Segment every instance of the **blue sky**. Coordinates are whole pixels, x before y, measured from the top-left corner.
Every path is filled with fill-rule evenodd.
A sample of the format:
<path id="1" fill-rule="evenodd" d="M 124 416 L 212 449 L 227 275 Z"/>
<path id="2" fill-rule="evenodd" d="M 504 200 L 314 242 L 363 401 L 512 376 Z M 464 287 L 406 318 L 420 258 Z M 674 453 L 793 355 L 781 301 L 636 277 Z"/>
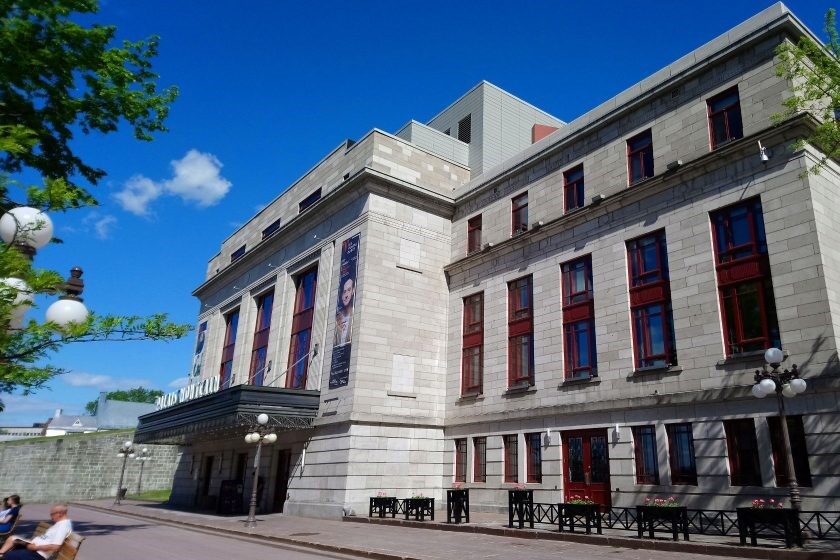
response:
<path id="1" fill-rule="evenodd" d="M 154 64 L 162 85 L 177 85 L 181 92 L 168 121 L 169 131 L 150 143 L 136 142 L 128 131 L 104 136 L 78 136 L 74 145 L 87 161 L 109 172 L 94 192 L 101 206 L 53 216 L 57 234 L 65 243 L 40 250 L 35 265 L 65 271 L 76 264 L 85 270 L 85 304 L 99 313 L 143 315 L 163 311 L 176 321 L 194 324 L 199 304 L 190 294 L 203 280 L 207 263 L 225 238 L 344 139 L 357 139 L 373 127 L 393 132 L 411 118 L 425 122 L 483 78 L 567 122 L 571 120 L 770 5 L 762 1 L 650 2 L 415 2 L 287 2 L 256 0 L 242 3 L 215 1 L 108 0 L 93 21 L 117 25 L 120 38 L 138 39 L 154 34 L 160 35 L 160 55 Z M 142 385 L 170 391 L 189 370 L 194 339 L 193 334 L 175 343 L 95 343 L 65 347 L 50 361 L 72 371 L 32 396 L 2 395 L 8 409 L 0 415 L 0 425 L 23 425 L 50 417 L 56 407 L 77 413 L 101 391 Z M 786 4 L 805 24 L 822 37 L 823 16 L 830 3 L 796 0 Z M 48 301 L 29 314 L 40 318 Z"/>

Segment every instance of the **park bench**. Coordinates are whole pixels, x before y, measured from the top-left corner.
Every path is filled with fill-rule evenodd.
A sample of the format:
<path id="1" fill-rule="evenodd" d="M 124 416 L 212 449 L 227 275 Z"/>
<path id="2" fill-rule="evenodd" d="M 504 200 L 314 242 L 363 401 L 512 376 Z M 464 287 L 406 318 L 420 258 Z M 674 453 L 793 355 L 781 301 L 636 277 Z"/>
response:
<path id="1" fill-rule="evenodd" d="M 81 535 L 71 532 L 65 539 L 61 547 L 54 554 L 50 556 L 48 560 L 74 560 L 84 539 Z M 43 535 L 47 531 L 51 525 L 46 522 L 39 522 L 33 535 L 33 538 Z"/>

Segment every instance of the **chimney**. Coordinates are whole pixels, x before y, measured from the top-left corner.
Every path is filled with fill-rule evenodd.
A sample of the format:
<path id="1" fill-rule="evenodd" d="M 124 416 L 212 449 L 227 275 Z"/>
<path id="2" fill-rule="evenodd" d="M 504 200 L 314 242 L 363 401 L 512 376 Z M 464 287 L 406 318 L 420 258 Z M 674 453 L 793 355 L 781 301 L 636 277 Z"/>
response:
<path id="1" fill-rule="evenodd" d="M 56 409 L 54 414 L 54 418 L 57 418 L 61 416 L 63 411 L 63 409 L 59 408 L 57 409 Z"/>

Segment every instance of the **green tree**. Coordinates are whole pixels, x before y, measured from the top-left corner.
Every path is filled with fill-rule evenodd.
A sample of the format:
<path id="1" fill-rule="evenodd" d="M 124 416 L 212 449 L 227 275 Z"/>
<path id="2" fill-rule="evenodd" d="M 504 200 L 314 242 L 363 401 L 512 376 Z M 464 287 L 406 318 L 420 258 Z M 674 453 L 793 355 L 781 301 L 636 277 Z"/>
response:
<path id="1" fill-rule="evenodd" d="M 106 399 L 122 401 L 145 403 L 154 403 L 156 398 L 163 395 L 163 391 L 156 389 L 147 389 L 141 386 L 127 390 L 117 390 L 106 393 Z M 90 415 L 97 415 L 98 399 L 87 402 L 85 408 Z"/>
<path id="2" fill-rule="evenodd" d="M 22 204 L 48 211 L 61 211 L 97 204 L 93 195 L 77 181 L 95 185 L 106 172 L 79 158 L 71 144 L 75 134 L 112 133 L 121 125 L 132 127 L 135 138 L 149 142 L 155 132 L 165 131 L 164 121 L 178 90 L 173 87 L 158 91 L 151 62 L 157 53 L 157 37 L 114 45 L 115 26 L 78 24 L 78 19 L 98 12 L 97 0 L 0 0 L 0 214 Z M 172 340 L 184 336 L 191 328 L 169 322 L 163 313 L 148 317 L 98 316 L 93 312 L 86 321 L 63 328 L 54 323 L 13 325 L 13 315 L 23 296 L 30 299 L 37 294 L 57 294 L 65 283 L 59 272 L 34 268 L 31 259 L 15 245 L 0 244 L 0 393 L 21 389 L 26 393 L 39 387 L 64 370 L 47 362 L 52 354 L 66 344 L 107 340 Z M 9 176 L 24 171 L 35 172 L 43 179 L 41 184 L 23 188 Z M 27 291 L 1 279 L 21 279 L 30 287 Z"/>
<path id="3" fill-rule="evenodd" d="M 834 9 L 829 9 L 825 17 L 825 30 L 828 40 L 824 46 L 805 36 L 800 37 L 796 43 L 785 42 L 778 47 L 777 52 L 780 61 L 776 69 L 778 75 L 791 81 L 793 95 L 784 101 L 785 110 L 774 117 L 780 121 L 806 111 L 813 113 L 818 118 L 819 123 L 810 135 L 794 144 L 794 149 L 801 149 L 807 142 L 820 148 L 825 156 L 808 171 L 812 173 L 818 173 L 829 159 L 836 159 L 840 158 L 840 82 L 840 41 L 836 27 L 836 14 Z"/>

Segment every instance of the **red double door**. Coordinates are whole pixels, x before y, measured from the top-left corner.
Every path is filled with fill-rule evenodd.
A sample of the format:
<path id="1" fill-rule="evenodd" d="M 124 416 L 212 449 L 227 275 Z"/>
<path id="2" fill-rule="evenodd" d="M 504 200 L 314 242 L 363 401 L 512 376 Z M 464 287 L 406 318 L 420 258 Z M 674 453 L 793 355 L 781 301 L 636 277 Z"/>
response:
<path id="1" fill-rule="evenodd" d="M 606 429 L 597 429 L 596 430 L 562 432 L 563 446 L 564 486 L 564 500 L 568 500 L 575 496 L 586 496 L 604 507 L 610 507 L 611 503 L 608 442 Z"/>

